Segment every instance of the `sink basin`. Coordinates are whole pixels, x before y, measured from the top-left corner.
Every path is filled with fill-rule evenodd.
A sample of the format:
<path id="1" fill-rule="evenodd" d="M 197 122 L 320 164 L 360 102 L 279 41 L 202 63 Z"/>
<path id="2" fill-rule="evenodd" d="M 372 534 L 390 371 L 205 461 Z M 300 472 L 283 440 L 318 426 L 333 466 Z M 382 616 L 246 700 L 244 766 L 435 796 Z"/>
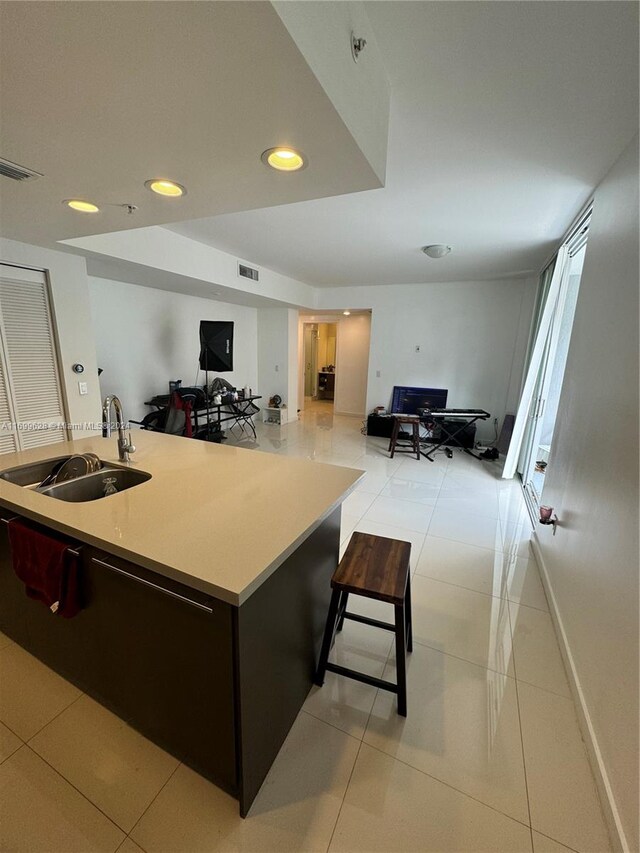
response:
<path id="1" fill-rule="evenodd" d="M 25 487 L 34 487 L 40 484 L 52 471 L 58 463 L 69 460 L 72 456 L 68 455 L 49 459 L 13 468 L 0 472 L 0 478 L 13 484 Z"/>
<path id="2" fill-rule="evenodd" d="M 124 491 L 151 479 L 151 475 L 147 472 L 124 468 L 106 467 L 99 471 L 41 489 L 41 494 L 69 502 L 86 502 L 113 496 L 105 493 L 106 489 L 113 487 L 118 492 Z"/>

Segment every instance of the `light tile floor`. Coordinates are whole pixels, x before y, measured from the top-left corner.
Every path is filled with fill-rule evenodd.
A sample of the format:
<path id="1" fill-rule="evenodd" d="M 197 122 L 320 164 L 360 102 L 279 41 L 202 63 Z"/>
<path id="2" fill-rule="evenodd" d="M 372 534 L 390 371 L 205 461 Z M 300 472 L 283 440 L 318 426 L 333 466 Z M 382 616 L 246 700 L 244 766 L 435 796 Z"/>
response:
<path id="1" fill-rule="evenodd" d="M 98 851 L 192 853 L 211 851 L 358 851 L 554 853 L 564 850 L 599 853 L 610 850 L 596 793 L 537 568 L 527 548 L 531 530 L 518 485 L 499 479 L 499 466 L 456 453 L 451 461 L 439 454 L 435 463 L 401 456 L 389 460 L 385 440 L 362 436 L 360 420 L 332 415 L 331 404 L 313 404 L 298 422 L 282 427 L 258 424 L 258 443 L 238 442 L 270 452 L 360 468 L 367 473 L 343 507 L 342 550 L 354 529 L 409 540 L 412 544 L 414 647 L 408 666 L 409 717 L 398 718 L 392 695 L 329 673 L 323 688 L 313 688 L 246 820 L 239 819 L 236 801 L 172 758 L 0 634 L 0 850 L 54 853 Z M 392 634 L 348 621 L 332 652 L 338 662 L 393 679 Z M 352 609 L 388 620 L 385 604 L 354 598 Z"/>

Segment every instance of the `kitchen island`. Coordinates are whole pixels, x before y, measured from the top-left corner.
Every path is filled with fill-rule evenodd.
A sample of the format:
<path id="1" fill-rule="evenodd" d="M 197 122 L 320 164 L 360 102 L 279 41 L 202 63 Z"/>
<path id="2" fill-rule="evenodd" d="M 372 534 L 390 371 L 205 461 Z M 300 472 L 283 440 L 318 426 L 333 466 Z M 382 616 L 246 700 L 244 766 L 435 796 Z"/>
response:
<path id="1" fill-rule="evenodd" d="M 340 535 L 340 505 L 362 475 L 361 471 L 147 432 L 136 433 L 138 449 L 129 463 L 118 463 L 115 439 L 87 438 L 0 457 L 0 471 L 75 453 L 95 453 L 103 461 L 147 472 L 152 478 L 129 489 L 94 501 L 75 503 L 58 500 L 0 478 L 0 519 L 24 518 L 59 536 L 81 555 L 84 608 L 72 619 L 63 619 L 28 597 L 12 568 L 6 525 L 0 524 L 0 630 L 160 745 L 240 800 L 240 814 L 246 815 L 311 686 L 330 595 L 330 578 L 337 564 Z"/>

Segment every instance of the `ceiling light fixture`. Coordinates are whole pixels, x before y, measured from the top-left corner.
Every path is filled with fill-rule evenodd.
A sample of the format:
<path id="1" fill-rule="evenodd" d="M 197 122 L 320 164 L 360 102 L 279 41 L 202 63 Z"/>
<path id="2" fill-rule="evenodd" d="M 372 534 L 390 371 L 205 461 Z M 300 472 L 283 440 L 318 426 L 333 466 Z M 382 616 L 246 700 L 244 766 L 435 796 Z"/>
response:
<path id="1" fill-rule="evenodd" d="M 278 171 L 290 172 L 297 171 L 306 168 L 307 163 L 303 154 L 295 149 L 287 147 L 278 147 L 268 149 L 262 153 L 261 158 L 263 163 Z"/>
<path id="2" fill-rule="evenodd" d="M 431 258 L 436 259 L 440 259 L 449 254 L 452 250 L 451 246 L 443 244 L 434 244 L 422 247 L 422 251 Z"/>
<path id="3" fill-rule="evenodd" d="M 185 187 L 175 182 L 165 179 L 156 178 L 145 181 L 145 187 L 155 193 L 166 197 L 177 198 L 187 194 L 187 192 Z"/>
<path id="4" fill-rule="evenodd" d="M 92 213 L 99 212 L 100 208 L 95 204 L 84 200 L 76 199 L 67 199 L 62 202 L 70 208 L 76 211 L 86 213 Z"/>
<path id="5" fill-rule="evenodd" d="M 344 316 L 350 316 L 351 313 L 350 310 L 344 310 L 343 313 Z"/>

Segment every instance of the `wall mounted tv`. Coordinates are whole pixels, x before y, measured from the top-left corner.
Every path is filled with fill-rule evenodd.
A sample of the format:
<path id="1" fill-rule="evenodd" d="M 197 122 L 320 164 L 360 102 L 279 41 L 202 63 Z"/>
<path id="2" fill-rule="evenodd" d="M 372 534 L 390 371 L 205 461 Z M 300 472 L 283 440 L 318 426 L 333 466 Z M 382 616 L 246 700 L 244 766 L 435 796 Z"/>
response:
<path id="1" fill-rule="evenodd" d="M 419 408 L 427 409 L 446 408 L 448 393 L 447 389 L 426 388 L 407 386 L 394 386 L 390 413 L 399 414 L 417 414 Z"/>
<path id="2" fill-rule="evenodd" d="M 201 369 L 207 371 L 224 372 L 233 371 L 233 331 L 234 323 L 230 321 L 202 321 L 200 323 L 200 351 L 199 364 Z"/>

